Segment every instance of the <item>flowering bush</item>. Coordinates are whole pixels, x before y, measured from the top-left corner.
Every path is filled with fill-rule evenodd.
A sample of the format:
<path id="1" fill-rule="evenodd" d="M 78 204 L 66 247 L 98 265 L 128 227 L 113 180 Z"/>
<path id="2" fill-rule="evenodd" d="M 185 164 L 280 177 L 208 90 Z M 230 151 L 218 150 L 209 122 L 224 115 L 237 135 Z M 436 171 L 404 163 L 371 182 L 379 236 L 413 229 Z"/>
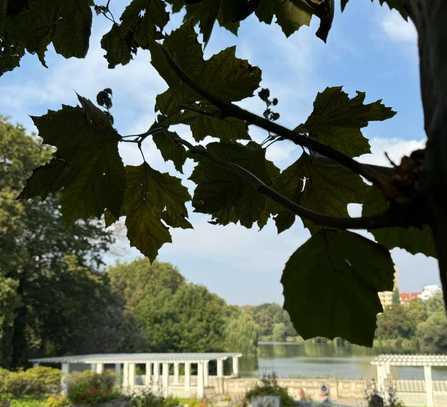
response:
<path id="1" fill-rule="evenodd" d="M 99 374 L 88 371 L 79 373 L 74 373 L 68 376 L 67 381 L 67 399 L 73 404 L 94 405 L 121 397 L 115 386 L 115 376 L 107 372 Z"/>
<path id="2" fill-rule="evenodd" d="M 254 388 L 250 390 L 246 393 L 245 398 L 243 404 L 245 406 L 249 405 L 252 400 L 257 397 L 264 396 L 278 396 L 280 399 L 280 405 L 283 407 L 295 407 L 295 402 L 293 398 L 289 395 L 287 389 L 278 385 L 276 375 L 272 374 L 274 375 L 268 376 L 264 376 L 261 380 L 261 384 L 257 384 Z"/>

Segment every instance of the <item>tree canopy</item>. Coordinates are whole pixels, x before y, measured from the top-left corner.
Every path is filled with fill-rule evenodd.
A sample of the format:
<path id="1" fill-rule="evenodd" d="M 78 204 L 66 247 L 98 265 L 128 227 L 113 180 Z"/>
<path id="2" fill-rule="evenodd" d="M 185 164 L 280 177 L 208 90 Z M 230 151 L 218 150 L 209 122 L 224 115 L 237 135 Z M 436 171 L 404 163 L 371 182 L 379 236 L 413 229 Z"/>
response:
<path id="1" fill-rule="evenodd" d="M 111 88 L 98 92 L 97 104 L 79 95 L 79 106 L 65 106 L 33 119 L 44 143 L 55 147 L 51 159 L 35 170 L 20 195 L 22 200 L 58 192 L 64 219 L 68 222 L 103 216 L 109 225 L 124 216 L 130 242 L 153 261 L 163 243 L 171 241 L 170 228 L 192 228 L 188 220 L 187 204 L 190 200 L 194 211 L 206 214 L 217 224 L 239 223 L 247 227 L 264 226 L 270 218 L 274 220 L 279 232 L 289 229 L 298 216 L 313 236 L 292 254 L 283 271 L 285 305 L 298 333 L 305 338 L 322 335 L 332 338 L 340 336 L 359 344 L 372 345 L 377 313 L 383 311 L 376 292 L 392 289 L 394 269 L 389 250 L 398 246 L 412 253 L 438 255 L 444 291 L 447 291 L 447 258 L 444 235 L 447 225 L 445 194 L 447 167 L 446 102 L 447 76 L 444 21 L 447 17 L 447 5 L 441 0 L 425 5 L 415 0 L 379 0 L 414 22 L 419 34 L 422 92 L 427 135 L 430 142 L 425 150 L 415 151 L 398 165 L 383 167 L 362 164 L 355 158 L 371 150 L 361 130 L 371 122 L 389 119 L 396 113 L 381 100 L 369 101 L 363 91 L 351 96 L 340 87 L 327 88 L 316 95 L 312 113 L 290 130 L 278 123 L 279 114 L 274 111 L 277 101 L 267 88 L 260 88 L 262 70 L 237 56 L 237 47 L 226 48 L 205 60 L 203 50 L 217 25 L 237 34 L 239 25 L 251 14 L 265 24 L 278 24 L 287 37 L 314 18 L 319 20 L 318 37 L 326 41 L 333 23 L 336 0 L 252 0 L 243 1 L 131 0 L 118 19 L 110 12 L 110 2 L 21 0 L 4 2 L 0 12 L 0 74 L 15 69 L 25 53 L 35 54 L 45 66 L 45 53 L 50 44 L 61 56 L 84 58 L 88 50 L 93 13 L 110 21 L 110 31 L 100 40 L 110 68 L 128 64 L 140 48 L 150 51 L 152 65 L 167 84 L 167 89 L 154 100 L 156 118 L 145 133 L 134 135 L 121 135 L 113 126 Z M 165 160 L 173 162 L 180 175 L 186 159 L 194 160 L 195 168 L 189 179 L 196 185 L 194 191 L 188 190 L 179 178 L 153 168 L 141 146 L 151 137 Z M 274 143 L 292 143 L 304 151 L 297 161 L 282 171 L 264 153 Z M 130 143 L 141 151 L 143 163 L 138 166 L 124 166 L 118 152 L 119 143 Z M 237 103 L 257 94 L 267 107 L 262 114 L 251 113 Z M 363 216 L 350 218 L 346 207 L 353 202 L 363 206 Z M 266 131 L 266 140 L 259 142 L 250 133 L 250 126 L 256 126 Z M 188 126 L 193 137 L 193 143 L 176 130 L 178 123 Z M 172 15 L 181 12 L 183 16 L 182 24 L 172 29 Z M 355 234 L 359 229 L 371 230 L 376 241 Z M 344 10 L 349 0 L 340 0 L 340 7 Z M 206 136 L 212 136 L 213 142 L 204 142 Z"/>
<path id="2" fill-rule="evenodd" d="M 40 353 L 50 353 L 79 352 L 86 349 L 99 349 L 99 344 L 107 349 L 110 339 L 103 335 L 105 326 L 119 326 L 119 304 L 108 289 L 103 275 L 97 272 L 102 256 L 112 239 L 109 232 L 105 232 L 97 220 L 80 221 L 74 224 L 66 224 L 60 212 L 60 196 L 52 194 L 44 200 L 34 199 L 20 202 L 16 198 L 33 169 L 49 159 L 51 151 L 34 137 L 27 135 L 22 127 L 12 125 L 4 118 L 0 118 L 0 248 L 0 340 L 2 345 L 0 349 L 0 365 L 15 366 L 27 363 L 28 358 Z"/>

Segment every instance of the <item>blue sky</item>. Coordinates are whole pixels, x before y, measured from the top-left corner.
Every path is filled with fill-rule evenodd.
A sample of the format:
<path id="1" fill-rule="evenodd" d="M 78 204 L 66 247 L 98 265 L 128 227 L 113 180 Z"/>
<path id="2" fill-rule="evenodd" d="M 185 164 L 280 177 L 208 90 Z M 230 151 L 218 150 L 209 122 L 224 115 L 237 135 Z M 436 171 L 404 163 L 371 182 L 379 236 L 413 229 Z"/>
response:
<path id="1" fill-rule="evenodd" d="M 364 132 L 370 139 L 373 155 L 361 158 L 365 161 L 386 165 L 385 151 L 397 162 L 401 156 L 423 146 L 424 138 L 418 76 L 416 35 L 413 27 L 402 20 L 398 14 L 367 0 L 351 1 L 343 15 L 338 12 L 327 45 L 314 36 L 318 21 L 287 39 L 276 25 L 268 26 L 251 17 L 243 23 L 238 38 L 220 28 L 216 29 L 205 53 L 210 55 L 228 46 L 238 45 L 237 55 L 263 68 L 263 86 L 271 88 L 272 95 L 279 98 L 278 110 L 281 114 L 281 123 L 293 127 L 305 120 L 311 109 L 315 94 L 328 86 L 341 85 L 351 94 L 357 90 L 366 91 L 368 100 L 382 99 L 399 113 L 392 120 L 369 126 Z M 98 91 L 106 87 L 113 88 L 115 125 L 122 135 L 145 131 L 154 119 L 153 111 L 155 96 L 166 88 L 150 65 L 148 53 L 142 52 L 127 66 L 109 70 L 98 41 L 109 26 L 109 21 L 96 19 L 89 53 L 86 60 L 63 59 L 50 50 L 47 55 L 48 69 L 42 67 L 34 56 L 25 57 L 20 68 L 0 78 L 0 113 L 9 116 L 13 122 L 19 122 L 31 131 L 35 130 L 28 115 L 43 115 L 47 109 L 59 109 L 61 104 L 76 104 L 75 92 L 93 99 Z M 220 227 L 209 224 L 206 216 L 191 214 L 194 230 L 173 230 L 173 243 L 162 248 L 158 259 L 173 263 L 191 281 L 205 285 L 232 303 L 242 304 L 275 301 L 282 304 L 280 277 L 284 262 L 309 235 L 298 221 L 291 230 L 278 235 L 271 222 L 262 231 L 246 229 L 238 225 Z M 400 249 L 392 252 L 399 273 L 401 291 L 417 290 L 428 284 L 438 282 L 435 260 L 422 255 L 413 256 Z M 293 145 L 275 145 L 268 152 L 269 157 L 282 167 L 293 161 L 299 153 Z M 122 228 L 117 228 L 118 242 L 109 257 L 113 260 L 134 258 L 139 253 L 128 246 Z M 173 166 L 165 164 L 152 144 L 146 143 L 145 154 L 155 168 L 173 172 Z M 141 158 L 136 150 L 126 146 L 119 151 L 126 163 L 138 164 Z M 243 103 L 248 108 L 261 114 L 263 107 L 256 97 Z M 115 15 L 119 15 L 124 1 L 111 0 Z M 252 128 L 252 134 L 262 138 L 260 131 Z M 352 213 L 358 213 L 358 208 L 352 207 Z M 187 164 L 187 175 L 192 168 Z"/>

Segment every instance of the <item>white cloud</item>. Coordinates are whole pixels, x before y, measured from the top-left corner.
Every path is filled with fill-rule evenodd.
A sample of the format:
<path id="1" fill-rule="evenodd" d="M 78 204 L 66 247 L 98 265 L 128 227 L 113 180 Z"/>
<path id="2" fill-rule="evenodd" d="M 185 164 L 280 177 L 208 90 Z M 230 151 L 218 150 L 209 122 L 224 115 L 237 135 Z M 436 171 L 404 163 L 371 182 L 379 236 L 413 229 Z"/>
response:
<path id="1" fill-rule="evenodd" d="M 416 30 L 412 22 L 405 21 L 402 17 L 397 11 L 393 10 L 387 14 L 381 23 L 382 28 L 385 33 L 392 41 L 402 43 L 415 44 L 417 39 L 417 35 Z"/>
<path id="2" fill-rule="evenodd" d="M 370 138 L 371 150 L 371 154 L 363 155 L 360 160 L 364 163 L 387 166 L 391 166 L 385 154 L 385 153 L 389 156 L 391 160 L 397 164 L 399 164 L 402 157 L 409 154 L 413 151 L 419 149 L 424 148 L 425 140 L 418 140 L 410 139 L 406 140 L 395 138 Z"/>

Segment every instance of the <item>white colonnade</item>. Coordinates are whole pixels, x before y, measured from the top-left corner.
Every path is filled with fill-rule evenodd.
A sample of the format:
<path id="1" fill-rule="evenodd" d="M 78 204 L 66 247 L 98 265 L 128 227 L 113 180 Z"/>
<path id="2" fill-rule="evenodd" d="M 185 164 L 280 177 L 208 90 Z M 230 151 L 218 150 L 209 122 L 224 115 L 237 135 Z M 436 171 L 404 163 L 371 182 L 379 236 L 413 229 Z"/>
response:
<path id="1" fill-rule="evenodd" d="M 380 355 L 370 363 L 376 366 L 377 372 L 377 388 L 380 393 L 384 395 L 387 390 L 387 386 L 396 382 L 391 375 L 391 367 L 403 367 L 407 366 L 412 367 L 422 367 L 424 371 L 424 383 L 426 403 L 426 407 L 435 407 L 434 392 L 432 373 L 432 366 L 447 367 L 447 355 Z"/>
<path id="2" fill-rule="evenodd" d="M 86 368 L 96 373 L 113 370 L 117 378 L 117 383 L 121 386 L 123 391 L 129 393 L 141 390 L 147 390 L 165 397 L 169 395 L 204 398 L 207 388 L 211 388 L 218 393 L 223 393 L 225 388 L 224 383 L 226 378 L 239 376 L 239 367 L 238 360 L 242 355 L 238 353 L 162 353 L 158 354 L 115 354 L 70 356 L 55 358 L 41 358 L 32 360 L 35 364 L 42 363 L 60 363 L 62 367 L 62 389 L 66 390 L 65 381 L 66 375 L 70 373 L 70 365 L 79 369 L 79 365 L 87 365 Z M 227 358 L 232 360 L 232 370 L 229 376 L 224 375 L 224 362 Z M 211 362 L 214 366 L 210 373 Z"/>

